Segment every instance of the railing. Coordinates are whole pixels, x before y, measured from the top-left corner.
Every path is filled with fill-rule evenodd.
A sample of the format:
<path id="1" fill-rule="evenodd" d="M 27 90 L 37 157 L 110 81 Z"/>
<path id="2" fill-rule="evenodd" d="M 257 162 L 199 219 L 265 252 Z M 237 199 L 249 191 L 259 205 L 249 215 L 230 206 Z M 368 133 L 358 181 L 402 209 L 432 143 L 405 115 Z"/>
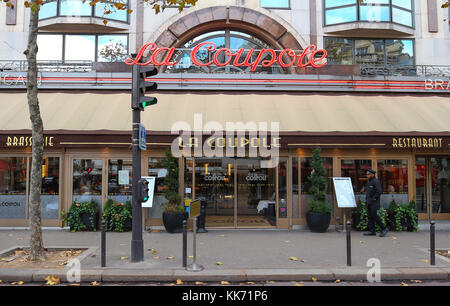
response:
<path id="1" fill-rule="evenodd" d="M 38 61 L 37 63 L 38 67 L 38 71 L 43 72 L 88 72 L 93 70 L 93 61 Z M 26 60 L 9 60 L 11 61 L 0 60 L 0 72 L 23 72 L 28 70 L 28 64 Z"/>
<path id="2" fill-rule="evenodd" d="M 361 75 L 366 76 L 411 76 L 434 77 L 439 77 L 450 78 L 450 66 L 438 65 L 400 65 L 396 66 L 384 65 L 361 65 Z"/>
<path id="3" fill-rule="evenodd" d="M 440 65 L 400 65 L 396 66 L 384 65 L 370 65 L 362 64 L 360 67 L 360 72 L 362 76 L 404 76 L 433 77 L 450 78 L 450 66 Z M 43 72 L 87 72 L 94 71 L 94 62 L 90 61 L 38 61 L 38 71 Z M 6 73 L 11 72 L 26 72 L 28 65 L 26 60 L 0 60 L 0 72 Z M 331 71 L 326 71 L 330 74 L 334 73 Z M 105 65 L 109 63 L 101 63 Z"/>

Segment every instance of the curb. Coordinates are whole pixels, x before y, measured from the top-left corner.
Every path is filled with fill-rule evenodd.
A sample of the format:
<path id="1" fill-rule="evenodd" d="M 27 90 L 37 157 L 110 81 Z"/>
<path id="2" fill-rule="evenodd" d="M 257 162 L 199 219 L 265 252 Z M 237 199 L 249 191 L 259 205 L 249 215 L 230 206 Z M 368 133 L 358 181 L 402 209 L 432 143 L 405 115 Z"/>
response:
<path id="1" fill-rule="evenodd" d="M 202 281 L 205 282 L 218 282 L 222 281 L 235 282 L 246 282 L 251 281 L 255 282 L 268 281 L 321 281 L 330 282 L 339 280 L 342 281 L 367 281 L 367 274 L 368 270 L 361 268 L 311 269 L 254 269 L 206 270 L 199 272 L 189 272 L 183 269 L 155 270 L 144 270 L 103 268 L 105 269 L 97 269 L 81 270 L 81 282 L 174 282 L 180 279 L 186 282 Z M 387 268 L 381 270 L 381 281 L 394 281 L 417 280 L 425 281 L 436 280 L 450 280 L 450 267 L 446 267 L 440 268 L 435 267 L 431 268 Z M 63 282 L 67 282 L 67 269 L 48 269 L 34 270 L 0 269 L 0 280 L 5 281 L 43 282 L 47 276 L 52 275 L 59 278 Z"/>

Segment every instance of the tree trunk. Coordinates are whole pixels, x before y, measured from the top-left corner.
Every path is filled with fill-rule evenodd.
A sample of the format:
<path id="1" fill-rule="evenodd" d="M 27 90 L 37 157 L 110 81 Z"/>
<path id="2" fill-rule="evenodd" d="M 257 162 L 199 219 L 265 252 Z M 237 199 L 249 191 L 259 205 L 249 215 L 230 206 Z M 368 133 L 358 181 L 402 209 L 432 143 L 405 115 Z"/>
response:
<path id="1" fill-rule="evenodd" d="M 24 53 L 26 54 L 28 64 L 27 81 L 27 96 L 30 114 L 30 118 L 32 125 L 32 159 L 29 202 L 30 210 L 30 258 L 33 260 L 38 260 L 44 257 L 44 250 L 42 237 L 41 220 L 41 195 L 43 154 L 43 124 L 40 112 L 38 96 L 37 79 L 37 65 L 36 58 L 38 50 L 37 42 L 38 24 L 38 19 L 39 9 L 35 9 L 39 6 L 33 0 L 31 5 L 28 44 L 27 49 Z"/>

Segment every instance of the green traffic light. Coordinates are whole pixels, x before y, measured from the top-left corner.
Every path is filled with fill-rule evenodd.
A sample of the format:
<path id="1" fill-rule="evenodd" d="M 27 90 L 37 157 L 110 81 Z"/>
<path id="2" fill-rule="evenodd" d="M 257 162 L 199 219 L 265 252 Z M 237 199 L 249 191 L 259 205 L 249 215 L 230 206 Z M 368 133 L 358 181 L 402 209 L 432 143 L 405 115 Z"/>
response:
<path id="1" fill-rule="evenodd" d="M 144 201 L 145 203 L 148 199 L 148 197 L 144 197 Z"/>

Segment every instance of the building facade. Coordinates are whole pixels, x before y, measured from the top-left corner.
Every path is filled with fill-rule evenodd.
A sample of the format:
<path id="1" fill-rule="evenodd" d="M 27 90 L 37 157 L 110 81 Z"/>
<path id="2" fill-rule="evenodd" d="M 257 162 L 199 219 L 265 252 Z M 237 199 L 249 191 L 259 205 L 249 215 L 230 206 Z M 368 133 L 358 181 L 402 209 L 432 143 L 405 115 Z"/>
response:
<path id="1" fill-rule="evenodd" d="M 444 0 L 387 0 L 383 1 L 335 0 L 225 0 L 221 1 L 199 0 L 197 5 L 179 12 L 177 7 L 169 7 L 156 15 L 151 7 L 136 1 L 125 2 L 132 11 L 114 9 L 108 12 L 104 3 L 75 0 L 55 0 L 44 4 L 40 10 L 38 66 L 39 99 L 45 128 L 45 162 L 43 166 L 42 211 L 43 226 L 60 226 L 63 211 L 67 212 L 73 202 L 93 200 L 102 208 L 108 199 L 120 202 L 131 201 L 131 68 L 124 62 L 132 54 L 141 54 L 143 62 L 156 65 L 160 73 L 151 80 L 158 82 L 158 104 L 143 111 L 142 121 L 147 131 L 147 150 L 142 152 L 142 174 L 157 177 L 153 207 L 144 209 L 145 226 L 162 226 L 164 178 L 167 173 L 163 161 L 166 149 L 178 154 L 180 193 L 184 199 L 204 199 L 207 204 L 206 227 L 253 228 L 266 227 L 295 228 L 306 224 L 305 216 L 309 199 L 312 149 L 319 147 L 329 179 L 328 200 L 333 205 L 333 223 L 342 223 L 343 211 L 336 206 L 331 177 L 351 177 L 356 197 L 364 200 L 365 170 L 374 169 L 383 186 L 382 205 L 387 208 L 393 200 L 398 204 L 416 203 L 420 219 L 450 219 L 450 55 L 449 9 L 440 8 Z M 29 11 L 18 1 L 13 9 L 0 6 L 0 226 L 28 226 L 28 199 L 31 158 L 31 128 L 25 91 L 26 61 L 23 53 L 27 43 Z"/>

